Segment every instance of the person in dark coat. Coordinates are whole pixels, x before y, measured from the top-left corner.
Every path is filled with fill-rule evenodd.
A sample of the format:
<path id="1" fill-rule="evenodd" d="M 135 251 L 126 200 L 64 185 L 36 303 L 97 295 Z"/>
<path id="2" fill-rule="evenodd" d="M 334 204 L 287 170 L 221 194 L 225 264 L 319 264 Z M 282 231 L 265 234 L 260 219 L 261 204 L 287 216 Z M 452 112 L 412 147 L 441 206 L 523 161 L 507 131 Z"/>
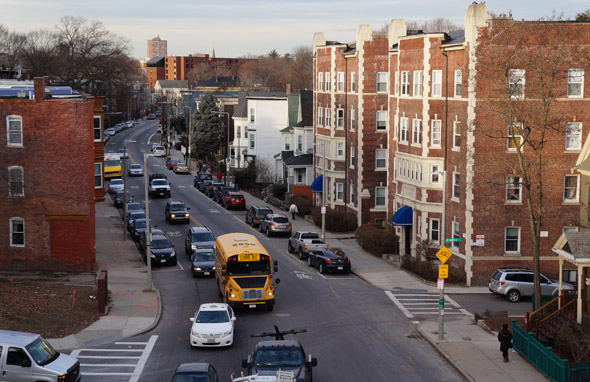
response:
<path id="1" fill-rule="evenodd" d="M 504 362 L 508 362 L 509 360 L 508 354 L 508 350 L 513 347 L 512 342 L 512 335 L 508 328 L 508 324 L 503 324 L 503 328 L 499 331 L 498 336 L 498 340 L 500 343 L 500 349 L 502 353 L 504 358 Z"/>

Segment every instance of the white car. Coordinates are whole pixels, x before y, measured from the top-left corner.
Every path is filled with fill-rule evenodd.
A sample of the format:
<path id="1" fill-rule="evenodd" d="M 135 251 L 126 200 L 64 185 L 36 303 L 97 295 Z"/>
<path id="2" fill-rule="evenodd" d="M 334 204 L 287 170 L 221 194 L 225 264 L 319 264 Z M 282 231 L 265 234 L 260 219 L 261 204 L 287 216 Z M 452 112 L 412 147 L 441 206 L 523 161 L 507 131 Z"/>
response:
<path id="1" fill-rule="evenodd" d="M 132 164 L 129 166 L 128 173 L 131 176 L 142 176 L 143 174 L 143 167 L 139 164 Z"/>
<path id="2" fill-rule="evenodd" d="M 159 146 L 154 146 L 153 149 L 154 156 L 166 156 L 166 151 L 164 147 L 165 146 L 157 145 Z"/>
<path id="3" fill-rule="evenodd" d="M 118 191 L 123 191 L 124 189 L 124 183 L 122 179 L 112 179 L 109 184 L 108 188 L 108 192 L 111 194 L 115 194 Z"/>
<path id="4" fill-rule="evenodd" d="M 195 316 L 190 318 L 190 321 L 193 322 L 190 334 L 190 344 L 194 347 L 217 347 L 230 346 L 233 344 L 234 330 L 234 324 L 236 317 L 232 309 L 228 304 L 220 303 L 207 303 L 200 306 Z"/>

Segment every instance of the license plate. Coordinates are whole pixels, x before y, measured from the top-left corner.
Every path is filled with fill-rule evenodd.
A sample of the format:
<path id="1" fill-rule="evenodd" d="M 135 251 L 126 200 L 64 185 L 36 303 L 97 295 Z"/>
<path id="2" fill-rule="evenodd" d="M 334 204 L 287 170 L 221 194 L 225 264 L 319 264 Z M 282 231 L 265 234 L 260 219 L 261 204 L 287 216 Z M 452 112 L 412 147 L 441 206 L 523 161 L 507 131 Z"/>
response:
<path id="1" fill-rule="evenodd" d="M 167 260 L 163 259 L 159 261 L 161 261 L 161 263 L 165 263 L 166 261 Z"/>
<path id="2" fill-rule="evenodd" d="M 209 339 L 208 338 L 207 343 L 215 343 L 215 340 L 213 339 Z"/>
<path id="3" fill-rule="evenodd" d="M 251 304 L 247 307 L 252 308 L 256 308 L 256 305 L 255 304 Z"/>
<path id="4" fill-rule="evenodd" d="M 343 270 L 343 267 L 338 267 L 338 270 Z"/>
<path id="5" fill-rule="evenodd" d="M 253 253 L 248 253 L 244 254 L 239 254 L 238 261 L 259 261 L 259 254 Z"/>
<path id="6" fill-rule="evenodd" d="M 205 272 L 202 274 L 206 276 L 210 275 L 210 272 Z"/>

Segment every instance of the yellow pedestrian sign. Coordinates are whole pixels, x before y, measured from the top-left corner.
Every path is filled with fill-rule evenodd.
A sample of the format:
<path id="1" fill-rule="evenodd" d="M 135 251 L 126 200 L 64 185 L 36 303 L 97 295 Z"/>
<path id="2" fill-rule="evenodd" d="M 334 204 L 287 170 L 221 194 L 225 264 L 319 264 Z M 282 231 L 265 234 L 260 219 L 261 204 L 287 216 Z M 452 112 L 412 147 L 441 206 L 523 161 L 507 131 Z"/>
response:
<path id="1" fill-rule="evenodd" d="M 451 253 L 447 248 L 446 246 L 442 246 L 436 254 L 436 257 L 440 260 L 442 264 L 446 263 L 446 261 L 450 258 L 452 254 Z"/>
<path id="2" fill-rule="evenodd" d="M 444 264 L 439 265 L 439 271 L 438 278 L 440 279 L 444 279 L 448 278 L 448 270 L 449 266 L 446 264 Z"/>

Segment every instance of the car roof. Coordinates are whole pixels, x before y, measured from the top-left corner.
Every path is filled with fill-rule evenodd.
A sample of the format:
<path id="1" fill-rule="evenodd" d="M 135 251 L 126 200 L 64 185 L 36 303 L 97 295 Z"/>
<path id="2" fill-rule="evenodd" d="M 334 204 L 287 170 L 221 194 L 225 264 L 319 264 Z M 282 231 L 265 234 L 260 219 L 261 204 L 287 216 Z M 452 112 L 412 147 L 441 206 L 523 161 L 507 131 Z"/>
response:
<path id="1" fill-rule="evenodd" d="M 131 164 L 130 167 L 141 167 L 141 164 L 135 163 L 137 164 Z"/>
<path id="2" fill-rule="evenodd" d="M 139 205 L 140 207 L 142 206 L 141 203 L 137 202 L 131 202 L 127 204 L 127 206 L 132 205 Z"/>
<path id="3" fill-rule="evenodd" d="M 199 232 L 211 232 L 211 231 L 208 227 L 204 226 L 194 226 L 196 227 L 191 227 L 190 230 L 192 233 Z"/>
<path id="4" fill-rule="evenodd" d="M 499 268 L 498 271 L 505 272 L 533 272 L 533 270 L 525 268 Z"/>
<path id="5" fill-rule="evenodd" d="M 200 311 L 220 311 L 227 310 L 227 304 L 223 303 L 205 303 L 200 305 L 199 310 Z"/>
<path id="6" fill-rule="evenodd" d="M 2 343 L 24 347 L 40 337 L 40 335 L 32 333 L 15 331 L 7 330 L 0 330 L 0 343 Z"/>
<path id="7" fill-rule="evenodd" d="M 113 182 L 117 183 L 121 182 L 119 183 L 123 183 L 123 181 L 124 180 L 120 179 L 116 178 L 118 179 L 113 179 L 110 181 L 112 185 Z"/>
<path id="8" fill-rule="evenodd" d="M 209 363 L 183 363 L 178 366 L 176 372 L 177 373 L 199 372 L 208 372 L 209 367 Z"/>
<path id="9" fill-rule="evenodd" d="M 214 248 L 212 247 L 201 247 L 193 251 L 193 254 L 197 253 L 206 252 L 208 253 L 214 251 Z"/>
<path id="10" fill-rule="evenodd" d="M 158 234 L 154 235 L 152 232 L 152 240 L 160 239 L 158 240 L 164 239 L 168 241 L 169 242 L 171 241 L 164 235 L 156 235 Z"/>
<path id="11" fill-rule="evenodd" d="M 300 345 L 298 341 L 290 340 L 269 340 L 267 341 L 261 341 L 257 344 L 256 348 L 269 347 L 295 347 L 299 349 Z"/>
<path id="12" fill-rule="evenodd" d="M 181 201 L 168 201 L 168 204 L 172 205 L 175 204 L 184 205 L 185 203 Z"/>
<path id="13" fill-rule="evenodd" d="M 270 214 L 266 215 L 272 217 L 270 218 L 282 217 L 287 218 L 287 216 L 283 214 L 278 214 L 272 213 L 274 214 Z"/>
<path id="14" fill-rule="evenodd" d="M 234 195 L 240 195 L 244 196 L 243 195 L 241 192 L 231 191 L 230 190 L 229 194 Z"/>
<path id="15" fill-rule="evenodd" d="M 254 208 L 259 209 L 267 209 L 272 210 L 272 208 L 268 206 L 253 206 Z"/>

